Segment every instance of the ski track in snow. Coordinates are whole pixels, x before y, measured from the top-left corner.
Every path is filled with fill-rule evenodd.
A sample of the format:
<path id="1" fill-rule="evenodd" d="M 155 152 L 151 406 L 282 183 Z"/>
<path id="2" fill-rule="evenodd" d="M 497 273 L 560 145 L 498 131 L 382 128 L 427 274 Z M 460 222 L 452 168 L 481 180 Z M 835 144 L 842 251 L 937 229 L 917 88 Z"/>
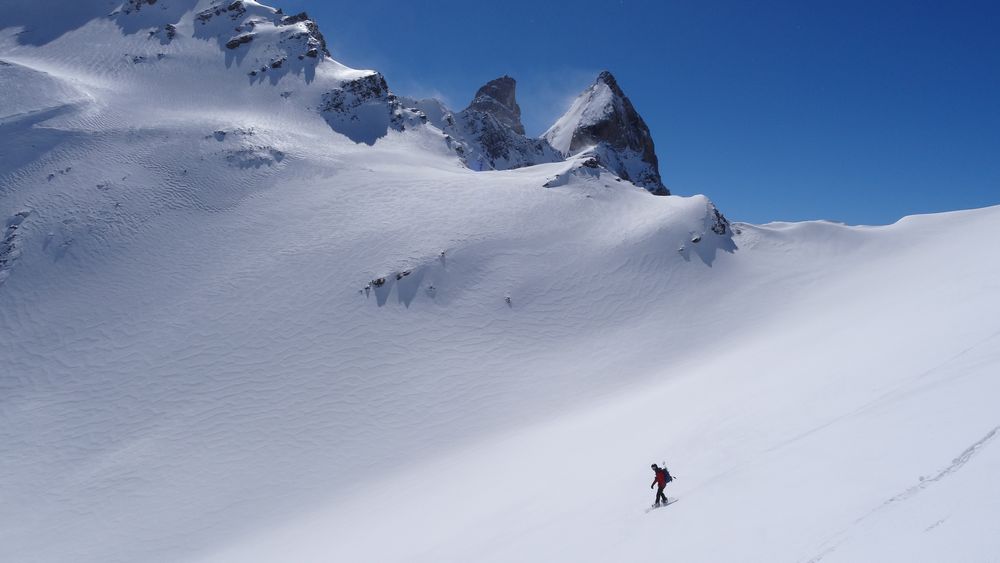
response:
<path id="1" fill-rule="evenodd" d="M 972 459 L 974 455 L 994 439 L 1000 430 L 1000 426 L 996 426 L 980 439 L 967 448 L 948 465 L 929 478 L 920 477 L 920 482 L 886 500 L 880 505 L 853 522 L 851 528 L 857 527 L 863 524 L 866 520 L 874 515 L 916 495 L 931 485 L 956 472 Z M 838 540 L 832 540 L 832 545 L 826 548 L 818 555 L 808 560 L 809 563 L 817 563 L 835 551 L 843 539 Z M 851 530 L 847 529 L 837 534 L 838 539 L 850 535 Z M 928 531 L 941 524 L 945 520 L 939 520 L 926 530 Z"/>
<path id="2" fill-rule="evenodd" d="M 794 437 L 790 440 L 776 445 L 767 451 L 774 451 L 821 431 L 841 421 L 853 418 L 863 413 L 909 394 L 917 393 L 929 387 L 941 384 L 941 382 L 929 382 L 918 385 L 913 385 L 980 347 L 1000 338 L 1000 331 L 999 331 L 962 350 L 938 364 L 900 383 L 893 389 L 875 398 L 869 402 L 847 413 L 838 416 L 823 424 Z"/>

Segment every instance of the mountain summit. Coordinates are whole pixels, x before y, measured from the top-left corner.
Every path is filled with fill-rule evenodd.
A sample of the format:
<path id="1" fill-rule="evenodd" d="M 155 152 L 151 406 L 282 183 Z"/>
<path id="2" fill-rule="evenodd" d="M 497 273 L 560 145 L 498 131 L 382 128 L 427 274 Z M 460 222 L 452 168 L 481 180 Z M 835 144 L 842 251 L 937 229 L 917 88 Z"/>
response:
<path id="1" fill-rule="evenodd" d="M 562 160 L 562 156 L 543 139 L 528 138 L 520 118 L 521 113 L 515 97 L 516 80 L 505 75 L 488 82 L 478 89 L 468 107 L 454 115 L 446 115 L 438 125 L 446 133 L 449 144 L 469 168 L 476 170 L 498 170 L 518 168 Z M 417 102 L 419 108 L 427 107 L 425 102 Z"/>
<path id="2" fill-rule="evenodd" d="M 490 81 L 479 89 L 467 109 L 474 110 L 490 114 L 496 118 L 500 123 L 505 125 L 515 132 L 521 135 L 525 135 L 525 130 L 521 121 L 521 111 L 515 99 L 516 82 L 512 77 L 505 75 Z"/>
<path id="3" fill-rule="evenodd" d="M 659 174 L 657 157 L 649 129 L 611 73 L 605 70 L 574 102 L 568 111 L 539 138 L 528 137 L 521 121 L 521 111 L 516 99 L 516 80 L 506 75 L 491 80 L 478 89 L 472 100 L 464 110 L 453 113 L 436 100 L 402 99 L 403 104 L 422 113 L 430 123 L 445 133 L 447 144 L 468 168 L 475 170 L 506 170 L 541 164 L 572 160 L 592 171 L 605 170 L 656 195 L 670 195 Z M 561 174 L 545 183 L 546 187 L 562 186 L 566 178 Z"/>
<path id="4" fill-rule="evenodd" d="M 669 195 L 669 191 L 662 183 L 653 141 L 648 127 L 610 72 L 604 71 L 597 78 L 594 83 L 578 96 L 566 113 L 551 127 L 542 136 L 550 145 L 566 157 L 592 150 L 601 164 L 624 179 L 641 186 L 658 195 Z"/>

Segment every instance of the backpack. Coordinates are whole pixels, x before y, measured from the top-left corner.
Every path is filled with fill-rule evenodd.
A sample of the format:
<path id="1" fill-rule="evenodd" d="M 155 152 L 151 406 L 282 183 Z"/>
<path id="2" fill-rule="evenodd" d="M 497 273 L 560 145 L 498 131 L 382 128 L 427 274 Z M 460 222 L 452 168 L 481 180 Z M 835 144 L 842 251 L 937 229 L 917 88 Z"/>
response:
<path id="1" fill-rule="evenodd" d="M 670 483 L 673 479 L 673 478 L 665 466 L 661 468 L 661 469 L 665 476 L 665 484 Z"/>

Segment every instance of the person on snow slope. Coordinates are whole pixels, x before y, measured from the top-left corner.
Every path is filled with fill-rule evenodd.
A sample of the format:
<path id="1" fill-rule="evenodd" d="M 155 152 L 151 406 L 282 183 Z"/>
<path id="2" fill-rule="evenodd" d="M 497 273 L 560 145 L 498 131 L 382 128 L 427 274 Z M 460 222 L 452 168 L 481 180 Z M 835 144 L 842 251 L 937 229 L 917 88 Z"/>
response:
<path id="1" fill-rule="evenodd" d="M 657 491 L 655 500 L 653 507 L 661 506 L 661 500 L 663 505 L 667 504 L 667 499 L 664 494 L 664 489 L 667 483 L 673 480 L 665 466 L 662 468 L 653 463 L 650 468 L 654 471 L 654 479 L 650 486 L 651 490 L 655 486 L 657 486 Z"/>

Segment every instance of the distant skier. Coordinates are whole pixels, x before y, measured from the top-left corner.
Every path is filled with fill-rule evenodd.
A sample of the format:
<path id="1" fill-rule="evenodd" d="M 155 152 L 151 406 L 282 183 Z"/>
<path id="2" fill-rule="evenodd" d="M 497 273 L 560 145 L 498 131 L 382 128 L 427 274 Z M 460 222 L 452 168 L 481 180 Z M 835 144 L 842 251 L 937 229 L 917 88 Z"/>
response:
<path id="1" fill-rule="evenodd" d="M 667 499 L 664 493 L 664 489 L 667 483 L 673 480 L 665 466 L 661 468 L 654 463 L 650 466 L 655 475 L 654 479 L 650 486 L 651 490 L 654 486 L 657 486 L 657 491 L 655 501 L 653 507 L 657 507 L 661 506 L 661 499 L 663 505 L 667 504 Z"/>

